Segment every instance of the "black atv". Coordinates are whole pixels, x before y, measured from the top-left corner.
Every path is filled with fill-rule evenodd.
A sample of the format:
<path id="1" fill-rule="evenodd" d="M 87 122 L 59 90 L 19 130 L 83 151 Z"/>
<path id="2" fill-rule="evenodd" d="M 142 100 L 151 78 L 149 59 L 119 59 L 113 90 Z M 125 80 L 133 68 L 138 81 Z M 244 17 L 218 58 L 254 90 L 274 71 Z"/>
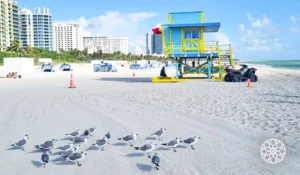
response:
<path id="1" fill-rule="evenodd" d="M 224 78 L 225 81 L 228 82 L 236 82 L 247 81 L 249 78 L 251 82 L 257 82 L 258 80 L 258 78 L 256 74 L 254 73 L 258 70 L 255 68 L 248 68 L 248 66 L 246 65 L 240 65 L 243 67 L 239 70 L 231 69 L 227 67 L 225 70 L 227 73 Z"/>

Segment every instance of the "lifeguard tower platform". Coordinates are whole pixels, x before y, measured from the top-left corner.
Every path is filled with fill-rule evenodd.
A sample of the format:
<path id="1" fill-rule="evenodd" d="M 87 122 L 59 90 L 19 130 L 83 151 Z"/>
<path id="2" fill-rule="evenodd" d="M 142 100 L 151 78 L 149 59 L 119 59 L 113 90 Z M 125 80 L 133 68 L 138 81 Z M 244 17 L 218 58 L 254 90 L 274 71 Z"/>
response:
<path id="1" fill-rule="evenodd" d="M 218 32 L 220 27 L 220 22 L 206 23 L 204 21 L 204 13 L 201 11 L 197 11 L 195 12 L 177 12 L 168 14 L 168 24 L 163 24 L 160 28 L 158 32 L 152 31 L 156 34 L 160 33 L 162 34 L 164 49 L 166 57 L 175 60 L 176 72 L 176 79 L 181 78 L 186 74 L 205 74 L 210 79 L 214 77 L 220 77 L 226 73 L 224 70 L 225 66 L 220 62 L 228 59 L 228 63 L 234 68 L 234 60 L 232 53 L 231 45 L 219 45 L 219 41 L 204 41 L 204 33 L 214 32 Z M 192 65 L 187 64 L 187 60 L 192 61 Z M 219 76 L 214 76 L 215 73 Z"/>

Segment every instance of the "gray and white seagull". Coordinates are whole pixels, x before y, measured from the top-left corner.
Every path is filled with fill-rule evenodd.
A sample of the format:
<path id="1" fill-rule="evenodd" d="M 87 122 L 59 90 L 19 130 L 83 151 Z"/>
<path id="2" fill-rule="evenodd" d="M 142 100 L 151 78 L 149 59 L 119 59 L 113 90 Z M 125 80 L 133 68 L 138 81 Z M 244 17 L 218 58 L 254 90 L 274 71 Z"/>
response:
<path id="1" fill-rule="evenodd" d="M 108 137 L 102 137 L 104 138 L 100 140 L 96 140 L 96 143 L 92 145 L 95 146 L 100 147 L 103 152 L 104 150 L 104 146 L 108 143 L 107 138 Z"/>
<path id="2" fill-rule="evenodd" d="M 24 138 L 21 140 L 15 143 L 10 145 L 10 146 L 14 147 L 18 147 L 22 149 L 24 151 L 25 151 L 24 147 L 26 143 L 27 145 L 29 138 L 30 137 L 26 134 L 25 134 Z"/>
<path id="3" fill-rule="evenodd" d="M 151 152 L 156 148 L 154 147 L 158 144 L 152 143 L 149 144 L 146 144 L 140 147 L 134 147 L 135 150 L 139 150 L 143 152 L 146 152 L 148 156 L 148 158 L 151 158 L 151 155 L 148 153 Z"/>
<path id="4" fill-rule="evenodd" d="M 73 148 L 73 149 L 67 151 L 63 151 L 60 153 L 59 154 L 61 157 L 66 158 L 80 151 L 79 150 L 80 145 L 75 145 Z"/>
<path id="5" fill-rule="evenodd" d="M 162 141 L 162 138 L 165 132 L 166 128 L 162 128 L 156 132 L 150 135 L 154 135 L 157 136 L 159 141 Z"/>
<path id="6" fill-rule="evenodd" d="M 67 151 L 73 149 L 74 145 L 71 141 L 69 144 L 56 148 L 57 149 L 61 150 L 62 151 Z"/>
<path id="7" fill-rule="evenodd" d="M 51 141 L 47 141 L 42 144 L 38 145 L 35 145 L 35 148 L 40 149 L 45 151 L 49 151 L 49 153 L 51 153 L 51 149 L 55 148 L 54 147 L 54 143 L 55 144 L 57 140 L 53 139 Z"/>
<path id="8" fill-rule="evenodd" d="M 88 139 L 89 138 L 84 136 L 82 137 L 76 137 L 70 141 L 73 141 L 74 144 L 78 144 L 87 143 Z"/>
<path id="9" fill-rule="evenodd" d="M 73 162 L 77 162 L 78 167 L 79 166 L 83 165 L 78 162 L 82 160 L 83 160 L 87 154 L 84 152 L 79 152 L 81 153 L 76 153 L 72 155 L 67 157 L 67 159 L 66 157 L 67 161 Z"/>
<path id="10" fill-rule="evenodd" d="M 77 130 L 71 133 L 67 133 L 66 136 L 72 137 L 76 137 L 80 135 L 81 131 L 80 133 L 80 129 L 77 129 Z"/>
<path id="11" fill-rule="evenodd" d="M 156 152 L 155 154 L 152 158 L 152 161 L 151 162 L 157 167 L 154 167 L 158 170 L 159 170 L 160 162 L 160 158 Z"/>
<path id="12" fill-rule="evenodd" d="M 196 136 L 194 136 L 194 137 L 186 139 L 187 140 L 183 140 L 184 143 L 191 145 L 191 147 L 194 151 L 196 149 L 192 146 L 197 143 L 198 139 L 202 139 L 200 137 Z"/>
<path id="13" fill-rule="evenodd" d="M 136 133 L 131 134 L 133 135 L 128 135 L 124 137 L 120 138 L 118 138 L 118 140 L 122 140 L 125 141 L 130 142 L 130 146 L 132 147 L 132 145 L 133 147 L 132 142 L 136 140 L 138 134 Z"/>
<path id="14" fill-rule="evenodd" d="M 169 147 L 170 147 L 174 149 L 174 152 L 178 152 L 176 150 L 176 148 L 179 144 L 181 141 L 182 143 L 181 138 L 176 138 L 176 139 L 171 141 L 167 143 L 161 144 Z"/>

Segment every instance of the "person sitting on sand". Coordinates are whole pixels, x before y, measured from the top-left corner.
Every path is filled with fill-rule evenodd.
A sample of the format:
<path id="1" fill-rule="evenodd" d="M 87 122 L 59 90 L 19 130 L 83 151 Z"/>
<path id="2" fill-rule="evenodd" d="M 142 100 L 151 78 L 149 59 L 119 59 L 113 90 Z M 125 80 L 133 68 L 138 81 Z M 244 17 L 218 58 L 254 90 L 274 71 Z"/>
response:
<path id="1" fill-rule="evenodd" d="M 165 68 L 164 66 L 161 70 L 160 75 L 160 77 L 162 77 L 166 78 L 167 76 L 165 72 Z"/>
<path id="2" fill-rule="evenodd" d="M 6 78 L 10 78 L 11 74 L 10 71 L 6 76 Z"/>
<path id="3" fill-rule="evenodd" d="M 14 76 L 14 72 L 12 72 L 10 78 L 13 78 Z"/>
<path id="4" fill-rule="evenodd" d="M 13 79 L 14 77 L 16 80 L 17 76 L 17 72 L 15 72 L 14 75 Z"/>

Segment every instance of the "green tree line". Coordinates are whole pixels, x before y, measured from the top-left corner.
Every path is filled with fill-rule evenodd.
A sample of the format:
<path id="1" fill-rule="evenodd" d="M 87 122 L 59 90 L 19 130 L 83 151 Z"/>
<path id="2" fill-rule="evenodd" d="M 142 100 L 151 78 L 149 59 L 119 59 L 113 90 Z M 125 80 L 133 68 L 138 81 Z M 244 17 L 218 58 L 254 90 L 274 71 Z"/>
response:
<path id="1" fill-rule="evenodd" d="M 82 51 L 75 49 L 74 49 L 67 51 L 60 50 L 60 52 L 50 51 L 46 49 L 38 48 L 34 48 L 29 46 L 25 49 L 21 48 L 19 42 L 20 41 L 14 40 L 10 47 L 8 47 L 6 51 L 0 52 L 0 64 L 3 64 L 3 58 L 12 57 L 24 57 L 33 58 L 35 59 L 35 63 L 37 63 L 39 58 L 50 58 L 55 62 L 62 62 L 71 63 L 73 62 L 90 63 L 91 60 L 101 59 L 108 60 L 122 60 L 133 61 L 145 59 L 148 60 L 163 60 L 166 58 L 148 55 L 132 55 L 131 53 L 127 54 L 124 54 L 120 52 L 119 51 L 111 54 L 105 53 L 104 54 L 101 50 L 95 53 L 89 54 L 87 50 L 87 49 L 82 50 Z"/>

